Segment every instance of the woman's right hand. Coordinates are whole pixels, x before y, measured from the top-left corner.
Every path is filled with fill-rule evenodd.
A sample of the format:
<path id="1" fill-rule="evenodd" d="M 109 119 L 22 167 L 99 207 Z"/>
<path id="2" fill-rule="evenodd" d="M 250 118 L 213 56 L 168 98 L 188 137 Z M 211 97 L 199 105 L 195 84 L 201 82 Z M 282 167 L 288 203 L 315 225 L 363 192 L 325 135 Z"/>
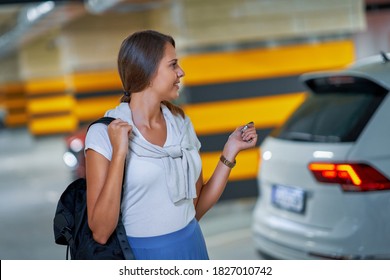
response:
<path id="1" fill-rule="evenodd" d="M 132 130 L 132 126 L 126 122 L 120 119 L 116 119 L 109 124 L 108 129 L 108 133 L 113 149 L 113 153 L 116 153 L 122 155 L 126 155 L 128 151 L 129 138 Z"/>

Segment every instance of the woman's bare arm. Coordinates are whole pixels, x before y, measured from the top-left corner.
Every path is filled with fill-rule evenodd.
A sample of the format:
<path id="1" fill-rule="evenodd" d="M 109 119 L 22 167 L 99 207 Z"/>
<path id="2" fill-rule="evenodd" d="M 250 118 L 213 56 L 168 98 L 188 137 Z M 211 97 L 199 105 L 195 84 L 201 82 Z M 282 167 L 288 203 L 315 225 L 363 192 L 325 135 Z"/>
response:
<path id="1" fill-rule="evenodd" d="M 96 242 L 105 244 L 115 229 L 118 221 L 120 210 L 122 183 L 124 171 L 124 167 L 128 146 L 128 136 L 131 131 L 131 126 L 120 120 L 115 120 L 108 126 L 108 132 L 113 150 L 111 162 L 96 151 L 89 149 L 86 152 L 86 168 L 87 190 L 87 204 L 88 222 Z"/>
<path id="2" fill-rule="evenodd" d="M 200 220 L 203 215 L 218 201 L 226 186 L 231 170 L 231 169 L 220 161 L 218 161 L 217 165 L 210 179 L 205 184 L 203 181 L 202 174 L 199 178 L 196 184 L 197 188 L 198 197 L 195 201 L 196 215 L 197 220 Z M 230 136 L 221 154 L 230 162 L 234 162 L 237 155 L 241 150 L 252 148 L 256 145 L 257 137 L 255 128 L 252 124 L 245 132 L 241 132 L 242 127 L 238 127 Z"/>

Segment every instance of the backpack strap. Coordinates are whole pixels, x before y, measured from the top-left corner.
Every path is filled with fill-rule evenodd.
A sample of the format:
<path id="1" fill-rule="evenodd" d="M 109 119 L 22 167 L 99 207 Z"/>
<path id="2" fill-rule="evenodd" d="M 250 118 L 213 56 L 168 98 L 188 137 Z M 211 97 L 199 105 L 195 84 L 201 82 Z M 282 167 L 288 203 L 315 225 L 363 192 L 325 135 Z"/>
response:
<path id="1" fill-rule="evenodd" d="M 123 254 L 126 260 L 134 260 L 135 258 L 133 251 L 131 248 L 127 238 L 127 235 L 123 224 L 122 217 L 122 213 L 121 211 L 119 216 L 118 223 L 118 224 L 116 228 L 116 235 L 118 239 Z"/>
<path id="2" fill-rule="evenodd" d="M 115 120 L 115 118 L 109 117 L 103 117 L 99 118 L 98 120 L 96 120 L 89 125 L 88 128 L 88 129 L 94 124 L 98 123 L 102 123 L 108 125 L 114 120 Z"/>

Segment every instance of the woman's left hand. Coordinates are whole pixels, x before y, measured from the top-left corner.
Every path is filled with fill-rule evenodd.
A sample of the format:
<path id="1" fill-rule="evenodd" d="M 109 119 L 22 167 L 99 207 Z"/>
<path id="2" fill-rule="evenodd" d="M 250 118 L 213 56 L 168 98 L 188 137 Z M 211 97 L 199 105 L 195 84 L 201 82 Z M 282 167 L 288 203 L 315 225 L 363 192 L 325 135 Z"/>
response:
<path id="1" fill-rule="evenodd" d="M 242 126 L 236 128 L 234 132 L 230 135 L 226 145 L 228 145 L 230 150 L 231 149 L 236 150 L 237 153 L 242 150 L 249 149 L 255 147 L 258 137 L 255 127 L 253 122 L 251 122 L 246 125 Z"/>

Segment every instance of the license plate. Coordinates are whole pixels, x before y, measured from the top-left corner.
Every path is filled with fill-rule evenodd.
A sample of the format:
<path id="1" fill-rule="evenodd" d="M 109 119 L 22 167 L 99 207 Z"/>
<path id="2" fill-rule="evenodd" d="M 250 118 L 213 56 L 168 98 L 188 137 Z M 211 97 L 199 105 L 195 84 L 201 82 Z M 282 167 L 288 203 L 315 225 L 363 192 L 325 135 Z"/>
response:
<path id="1" fill-rule="evenodd" d="M 297 188 L 285 186 L 278 185 L 274 185 L 272 188 L 272 203 L 279 208 L 290 211 L 298 213 L 303 213 L 305 208 L 305 191 Z"/>

